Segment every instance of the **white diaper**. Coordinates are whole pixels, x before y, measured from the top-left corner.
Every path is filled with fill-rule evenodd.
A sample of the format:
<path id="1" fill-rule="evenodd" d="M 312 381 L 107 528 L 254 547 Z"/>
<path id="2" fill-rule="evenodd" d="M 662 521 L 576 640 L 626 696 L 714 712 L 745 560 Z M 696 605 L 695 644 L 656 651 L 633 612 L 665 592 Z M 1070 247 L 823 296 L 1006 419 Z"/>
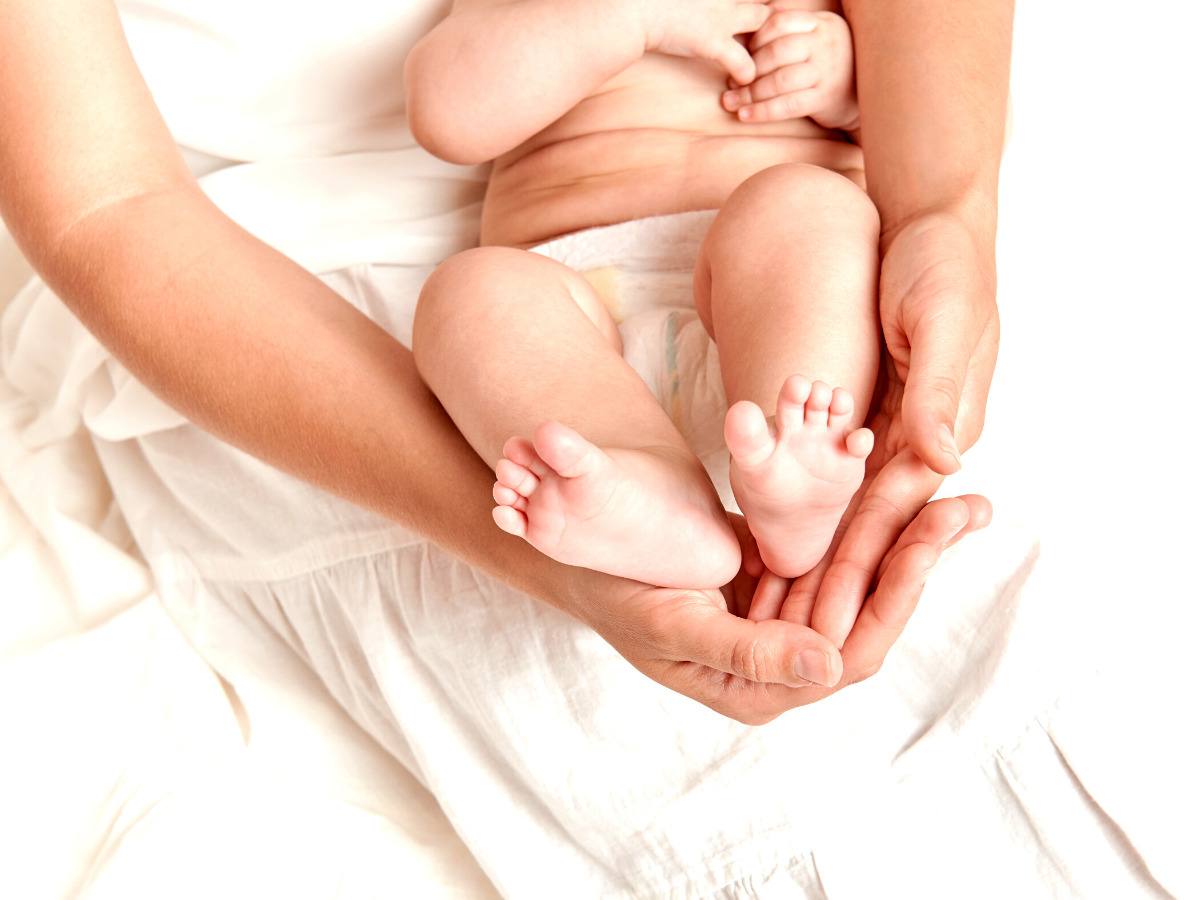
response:
<path id="1" fill-rule="evenodd" d="M 716 349 L 695 312 L 693 297 L 693 271 L 700 246 L 717 212 L 712 209 L 653 217 L 579 231 L 535 247 L 531 251 L 563 263 L 581 273 L 594 287 L 620 328 L 626 361 L 641 375 L 706 468 L 727 507 L 737 509 L 728 485 L 728 458 L 723 439 L 723 421 L 726 405 Z"/>
<path id="2" fill-rule="evenodd" d="M 716 210 L 701 210 L 641 219 L 579 231 L 534 247 L 532 251 L 563 263 L 584 275 L 594 285 L 618 323 L 640 312 L 668 307 L 693 310 L 692 289 L 693 269 L 703 240 L 716 214 Z"/>

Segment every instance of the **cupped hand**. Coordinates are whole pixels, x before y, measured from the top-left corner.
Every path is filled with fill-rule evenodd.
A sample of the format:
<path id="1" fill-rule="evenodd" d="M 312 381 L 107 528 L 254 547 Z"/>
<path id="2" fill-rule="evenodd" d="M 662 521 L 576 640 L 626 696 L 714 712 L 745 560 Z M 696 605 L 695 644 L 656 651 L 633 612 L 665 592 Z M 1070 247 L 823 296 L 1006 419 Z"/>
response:
<path id="1" fill-rule="evenodd" d="M 988 509 L 980 497 L 940 500 L 920 512 L 894 542 L 894 548 L 879 568 L 880 578 L 841 654 L 826 637 L 805 625 L 780 619 L 754 621 L 735 614 L 747 608 L 763 570 L 742 522 L 735 520 L 735 529 L 743 543 L 746 569 L 723 591 L 664 589 L 620 581 L 621 588 L 606 591 L 607 601 L 578 609 L 576 613 L 646 676 L 729 717 L 750 724 L 764 724 L 789 709 L 819 700 L 875 671 L 917 603 L 926 576 L 943 549 L 968 532 L 986 523 Z"/>
<path id="2" fill-rule="evenodd" d="M 949 213 L 940 213 L 912 220 L 886 240 L 881 281 L 881 318 L 886 343 L 875 401 L 867 424 L 875 434 L 875 448 L 868 462 L 865 483 L 851 503 L 823 563 L 782 592 L 778 587 L 755 603 L 751 618 L 775 617 L 814 628 L 840 646 L 849 641 L 871 589 L 881 578 L 882 566 L 895 556 L 901 534 L 941 484 L 944 475 L 960 466 L 960 449 L 973 445 L 982 428 L 986 399 L 996 359 L 999 328 L 995 305 L 991 248 L 977 245 L 964 221 Z M 991 515 L 986 499 L 967 497 L 972 522 Z"/>
<path id="3" fill-rule="evenodd" d="M 896 229 L 884 228 L 880 284 L 880 313 L 886 347 L 893 364 L 892 386 L 899 385 L 903 439 L 898 432 L 892 439 L 907 444 L 928 467 L 947 475 L 961 468 L 960 452 L 974 444 L 982 431 L 985 409 L 999 346 L 999 319 L 995 297 L 995 265 L 993 241 L 988 230 L 972 228 L 964 217 L 951 211 L 938 211 L 915 217 Z"/>

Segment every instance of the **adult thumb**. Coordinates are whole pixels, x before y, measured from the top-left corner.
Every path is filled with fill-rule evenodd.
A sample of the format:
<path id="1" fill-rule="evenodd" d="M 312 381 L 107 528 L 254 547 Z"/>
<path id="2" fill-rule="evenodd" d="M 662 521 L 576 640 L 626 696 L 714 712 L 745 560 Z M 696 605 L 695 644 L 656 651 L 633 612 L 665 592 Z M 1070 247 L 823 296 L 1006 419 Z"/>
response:
<path id="1" fill-rule="evenodd" d="M 673 624 L 678 657 L 754 682 L 795 686 L 809 684 L 834 686 L 842 676 L 842 660 L 836 648 L 827 638 L 804 626 L 779 620 L 751 621 L 710 607 L 687 606 Z"/>
<path id="2" fill-rule="evenodd" d="M 910 363 L 902 400 L 902 420 L 909 443 L 925 464 L 938 473 L 948 476 L 962 467 L 961 453 L 957 443 L 955 428 L 969 364 L 977 342 L 965 310 L 940 309 L 922 319 L 912 333 Z"/>

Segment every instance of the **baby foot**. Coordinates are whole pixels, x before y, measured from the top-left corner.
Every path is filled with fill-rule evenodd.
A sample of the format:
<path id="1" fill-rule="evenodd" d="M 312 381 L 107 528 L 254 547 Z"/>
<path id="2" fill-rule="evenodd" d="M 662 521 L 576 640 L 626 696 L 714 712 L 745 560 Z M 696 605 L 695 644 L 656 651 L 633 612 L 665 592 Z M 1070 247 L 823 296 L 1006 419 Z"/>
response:
<path id="1" fill-rule="evenodd" d="M 865 461 L 873 446 L 873 434 L 868 428 L 849 429 L 855 401 L 848 391 L 793 375 L 786 380 L 780 393 L 772 428 L 758 405 L 744 400 L 729 407 L 724 433 L 731 456 L 730 477 L 732 488 L 767 567 L 780 576 L 796 577 L 814 568 L 828 548 L 839 520 L 864 477 Z"/>
<path id="2" fill-rule="evenodd" d="M 553 559 L 662 587 L 709 588 L 728 584 L 740 567 L 740 549 L 726 515 L 700 464 L 682 452 L 669 449 L 600 449 L 563 424 L 551 421 L 538 427 L 532 441 L 514 437 L 505 444 L 496 472 L 494 520 L 502 530 L 522 538 Z"/>

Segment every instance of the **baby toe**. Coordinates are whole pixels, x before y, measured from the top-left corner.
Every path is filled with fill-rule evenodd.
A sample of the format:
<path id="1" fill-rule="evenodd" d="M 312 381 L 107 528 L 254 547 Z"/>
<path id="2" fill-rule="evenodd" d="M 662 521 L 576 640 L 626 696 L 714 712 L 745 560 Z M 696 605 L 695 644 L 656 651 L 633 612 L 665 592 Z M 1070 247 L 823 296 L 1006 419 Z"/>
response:
<path id="1" fill-rule="evenodd" d="M 764 414 L 758 405 L 749 401 L 740 401 L 729 408 L 725 422 L 725 439 L 732 458 L 737 464 L 744 466 L 754 466 L 766 460 L 772 453 L 775 443 L 772 437 Z"/>
<path id="2" fill-rule="evenodd" d="M 539 457 L 532 442 L 526 438 L 514 436 L 508 439 L 502 449 L 503 456 L 533 472 L 539 478 L 544 476 L 550 470 Z"/>
<path id="3" fill-rule="evenodd" d="M 855 407 L 853 396 L 848 390 L 838 387 L 833 390 L 829 408 L 829 422 L 831 427 L 844 427 L 852 415 Z"/>
<path id="4" fill-rule="evenodd" d="M 523 499 L 514 489 L 503 484 L 497 480 L 493 487 L 493 498 L 496 504 L 502 506 L 513 506 L 518 500 Z"/>
<path id="5" fill-rule="evenodd" d="M 792 375 L 785 380 L 779 395 L 776 411 L 776 424 L 781 433 L 790 432 L 801 427 L 804 423 L 804 406 L 810 395 L 812 384 L 801 375 Z"/>
<path id="6" fill-rule="evenodd" d="M 852 456 L 863 459 L 869 457 L 874 445 L 874 434 L 869 428 L 859 428 L 850 433 L 846 439 L 846 449 Z"/>
<path id="7" fill-rule="evenodd" d="M 818 380 L 813 385 L 806 403 L 804 420 L 806 425 L 812 425 L 816 426 L 827 425 L 829 420 L 829 408 L 832 400 L 833 390 L 829 385 Z"/>
<path id="8" fill-rule="evenodd" d="M 498 506 L 493 509 L 493 518 L 496 524 L 501 530 L 518 537 L 524 537 L 526 533 L 528 524 L 525 514 L 509 506 Z"/>
<path id="9" fill-rule="evenodd" d="M 506 457 L 497 462 L 496 471 L 497 482 L 502 486 L 510 489 L 521 496 L 528 497 L 536 490 L 540 483 L 536 475 L 529 469 L 514 462 Z"/>

